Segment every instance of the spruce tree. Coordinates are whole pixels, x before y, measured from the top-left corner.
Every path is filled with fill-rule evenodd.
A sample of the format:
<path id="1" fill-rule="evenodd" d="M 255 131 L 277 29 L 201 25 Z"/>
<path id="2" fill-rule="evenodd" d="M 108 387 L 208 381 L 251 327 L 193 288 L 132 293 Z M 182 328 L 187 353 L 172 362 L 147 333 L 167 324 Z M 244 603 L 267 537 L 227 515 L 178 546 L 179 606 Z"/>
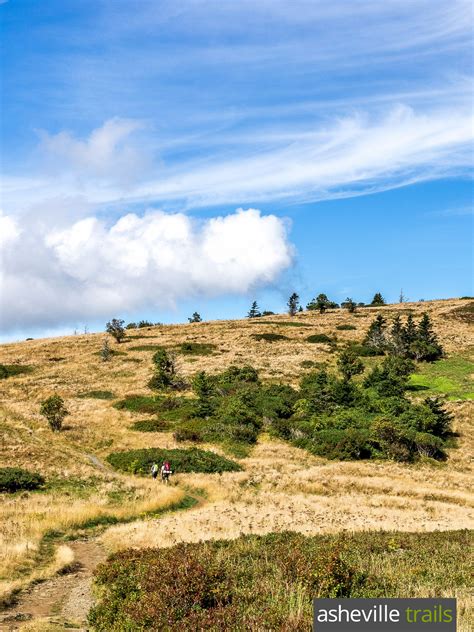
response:
<path id="1" fill-rule="evenodd" d="M 406 346 L 404 336 L 404 329 L 401 318 L 398 314 L 394 320 L 390 332 L 390 352 L 397 356 L 405 357 L 406 353 Z"/>
<path id="2" fill-rule="evenodd" d="M 406 353 L 410 354 L 410 348 L 417 338 L 417 330 L 415 322 L 412 314 L 409 314 L 405 325 L 403 329 L 403 333 L 402 333 L 404 345 Z"/>
<path id="3" fill-rule="evenodd" d="M 149 388 L 157 390 L 172 386 L 176 371 L 175 368 L 175 364 L 173 356 L 169 355 L 165 348 L 161 348 L 156 351 L 152 359 L 154 367 L 154 374 L 148 384 Z"/>
<path id="4" fill-rule="evenodd" d="M 368 330 L 364 343 L 367 346 L 381 354 L 387 349 L 386 320 L 382 315 L 378 315 L 371 324 Z"/>
<path id="5" fill-rule="evenodd" d="M 288 308 L 288 313 L 290 316 L 294 316 L 297 312 L 299 308 L 299 298 L 298 294 L 294 292 L 290 297 L 287 304 Z"/>
<path id="6" fill-rule="evenodd" d="M 364 364 L 353 350 L 349 349 L 345 349 L 340 355 L 337 362 L 338 368 L 342 375 L 344 381 L 349 382 L 352 377 L 361 373 L 364 371 Z"/>
<path id="7" fill-rule="evenodd" d="M 192 386 L 194 392 L 197 396 L 197 401 L 195 410 L 195 414 L 199 417 L 208 417 L 214 412 L 214 406 L 213 397 L 215 393 L 214 385 L 210 377 L 206 373 L 205 371 L 200 371 L 193 377 Z"/>
<path id="8" fill-rule="evenodd" d="M 190 323 L 197 323 L 202 322 L 202 318 L 198 312 L 194 312 L 191 317 L 188 317 L 189 324 Z"/>
<path id="9" fill-rule="evenodd" d="M 386 305 L 386 301 L 385 300 L 380 292 L 376 292 L 374 296 L 371 303 L 370 302 L 370 306 L 382 306 Z"/>
<path id="10" fill-rule="evenodd" d="M 327 309 L 334 308 L 338 307 L 337 303 L 329 300 L 326 294 L 320 293 L 318 296 L 310 301 L 307 306 L 307 310 L 317 310 L 321 313 L 324 313 Z"/>
<path id="11" fill-rule="evenodd" d="M 262 315 L 258 306 L 257 301 L 253 301 L 253 302 L 247 316 L 249 318 L 256 318 L 261 316 Z"/>
<path id="12" fill-rule="evenodd" d="M 433 330 L 431 321 L 427 313 L 424 313 L 416 331 L 416 338 L 410 347 L 411 353 L 415 360 L 424 361 L 433 361 L 439 359 L 443 354 L 443 350 Z"/>

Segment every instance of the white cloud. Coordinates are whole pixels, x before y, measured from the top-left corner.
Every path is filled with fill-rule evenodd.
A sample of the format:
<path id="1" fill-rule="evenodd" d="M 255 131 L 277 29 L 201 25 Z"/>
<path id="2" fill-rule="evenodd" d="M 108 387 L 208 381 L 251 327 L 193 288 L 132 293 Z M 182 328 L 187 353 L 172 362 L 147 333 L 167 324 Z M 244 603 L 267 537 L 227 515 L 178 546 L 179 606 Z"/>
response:
<path id="1" fill-rule="evenodd" d="M 65 131 L 52 135 L 44 131 L 39 132 L 41 141 L 39 150 L 46 161 L 46 166 L 60 173 L 69 172 L 80 178 L 82 177 L 128 184 L 132 182 L 148 167 L 149 157 L 147 152 L 142 145 L 138 146 L 131 137 L 136 132 L 144 128 L 143 122 L 131 119 L 113 118 L 108 120 L 100 127 L 92 131 L 88 138 L 84 139 L 77 138 L 69 132 Z"/>
<path id="2" fill-rule="evenodd" d="M 222 135 L 223 148 L 209 146 L 205 158 L 163 162 L 154 169 L 153 177 L 145 177 L 150 173 L 139 168 L 142 162 L 125 142 L 118 148 L 114 139 L 126 133 L 115 129 L 116 121 L 109 121 L 91 134 L 87 142 L 75 141 L 68 135 L 51 137 L 51 151 L 65 157 L 65 177 L 37 180 L 7 179 L 3 199 L 10 209 L 17 210 L 38 201 L 53 198 L 80 197 L 92 205 L 121 204 L 125 201 L 154 203 L 163 202 L 178 203 L 181 208 L 201 207 L 216 204 L 250 204 L 273 200 L 300 201 L 314 201 L 373 192 L 437 178 L 468 173 L 472 168 L 472 144 L 474 128 L 472 107 L 462 99 L 458 104 L 438 109 L 420 111 L 402 104 L 386 109 L 382 107 L 373 113 L 355 111 L 349 114 L 296 129 L 287 126 L 285 133 L 279 135 L 271 131 L 236 139 Z M 122 175 L 135 173 L 136 181 L 124 190 Z"/>
<path id="3" fill-rule="evenodd" d="M 5 331 L 31 326 L 53 326 L 82 319 L 107 318 L 149 307 L 172 307 L 177 300 L 197 295 L 214 296 L 226 293 L 245 293 L 254 287 L 273 282 L 292 262 L 292 247 L 288 240 L 286 222 L 273 215 L 263 215 L 256 209 L 238 209 L 235 213 L 199 222 L 183 214 L 149 210 L 143 217 L 129 213 L 110 226 L 94 217 L 79 220 L 66 228 L 56 229 L 27 228 L 10 230 L 10 239 L 4 249 L 2 291 L 2 326 Z"/>

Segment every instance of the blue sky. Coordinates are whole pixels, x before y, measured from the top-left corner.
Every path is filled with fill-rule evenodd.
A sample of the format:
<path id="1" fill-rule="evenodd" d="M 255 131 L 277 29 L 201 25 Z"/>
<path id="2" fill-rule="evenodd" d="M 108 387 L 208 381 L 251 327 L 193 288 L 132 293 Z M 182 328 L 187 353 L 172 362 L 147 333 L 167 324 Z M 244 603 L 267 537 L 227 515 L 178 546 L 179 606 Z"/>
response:
<path id="1" fill-rule="evenodd" d="M 322 290 L 339 302 L 348 296 L 367 302 L 376 290 L 396 302 L 401 288 L 413 300 L 472 294 L 472 135 L 472 5 L 464 0 L 354 0 L 166 1 L 78 0 L 74 2 L 11 0 L 0 4 L 2 27 L 2 316 L 3 339 L 68 332 L 86 325 L 96 331 L 111 317 L 179 323 L 197 308 L 206 319 L 242 316 L 255 297 L 263 308 L 283 311 L 288 294 L 296 289 L 305 303 Z"/>

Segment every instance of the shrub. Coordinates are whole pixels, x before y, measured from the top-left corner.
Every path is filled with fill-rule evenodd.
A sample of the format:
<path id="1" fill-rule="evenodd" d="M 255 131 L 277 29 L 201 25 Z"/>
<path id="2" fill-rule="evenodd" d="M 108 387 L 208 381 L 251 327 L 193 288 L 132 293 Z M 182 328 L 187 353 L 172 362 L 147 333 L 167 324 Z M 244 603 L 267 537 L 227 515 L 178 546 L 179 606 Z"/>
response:
<path id="1" fill-rule="evenodd" d="M 325 334 L 315 334 L 306 338 L 306 341 L 310 343 L 332 343 L 335 341 L 331 337 Z"/>
<path id="2" fill-rule="evenodd" d="M 364 371 L 364 365 L 353 350 L 349 349 L 345 349 L 339 356 L 337 363 L 339 369 L 342 375 L 344 380 L 349 381 L 352 377 L 361 373 Z"/>
<path id="3" fill-rule="evenodd" d="M 326 294 L 320 293 L 319 295 L 307 304 L 306 309 L 310 311 L 315 310 L 319 311 L 322 315 L 327 309 L 338 308 L 338 304 L 334 302 L 329 300 Z"/>
<path id="4" fill-rule="evenodd" d="M 169 548 L 118 552 L 97 568 L 96 581 L 100 588 L 101 598 L 91 612 L 89 621 L 97 632 L 116 630 L 179 630 L 183 632 L 202 630 L 303 630 L 312 628 L 312 597 L 342 597 L 359 596 L 368 582 L 366 576 L 344 559 L 346 554 L 326 538 L 309 538 L 300 534 L 285 532 L 260 536 L 244 536 L 232 541 L 215 541 L 187 544 L 182 543 Z M 299 596 L 297 613 L 291 603 L 295 596 Z M 378 589 L 376 582 L 372 581 L 372 590 Z"/>
<path id="5" fill-rule="evenodd" d="M 121 342 L 126 336 L 124 325 L 124 320 L 114 318 L 106 324 L 106 332 L 110 334 L 116 341 L 117 343 L 121 343 Z"/>
<path id="6" fill-rule="evenodd" d="M 343 324 L 336 326 L 336 329 L 342 331 L 354 330 L 358 329 L 353 325 L 349 324 Z"/>
<path id="7" fill-rule="evenodd" d="M 32 472 L 16 467 L 4 467 L 0 469 L 0 492 L 4 492 L 13 493 L 22 490 L 34 490 L 39 488 L 44 485 L 45 479 L 39 473 Z"/>
<path id="8" fill-rule="evenodd" d="M 348 346 L 355 354 L 361 357 L 371 357 L 383 355 L 375 349 L 371 347 L 364 344 L 354 343 L 356 342 L 351 342 Z"/>
<path id="9" fill-rule="evenodd" d="M 274 342 L 277 341 L 284 340 L 288 340 L 288 337 L 281 334 L 273 333 L 259 333 L 257 334 L 252 334 L 251 337 L 258 341 Z"/>
<path id="10" fill-rule="evenodd" d="M 98 390 L 94 391 L 90 391 L 82 393 L 76 396 L 79 398 L 90 398 L 106 400 L 111 400 L 116 398 L 116 396 L 113 392 L 104 390 Z"/>
<path id="11" fill-rule="evenodd" d="M 53 431 L 60 431 L 65 417 L 69 413 L 65 407 L 63 399 L 58 394 L 51 396 L 42 402 L 40 408 L 40 414 L 46 417 L 50 426 Z"/>
<path id="12" fill-rule="evenodd" d="M 186 449 L 174 449 L 168 450 L 156 448 L 151 448 L 111 453 L 106 460 L 116 469 L 124 472 L 147 476 L 154 462 L 162 462 L 168 460 L 171 464 L 174 472 L 179 473 L 197 472 L 210 473 L 229 471 L 241 471 L 241 467 L 238 463 L 234 462 L 212 452 L 200 450 L 196 448 Z"/>
<path id="13" fill-rule="evenodd" d="M 203 442 L 203 437 L 202 433 L 198 430 L 189 426 L 182 426 L 175 431 L 173 435 L 175 440 L 179 442 L 183 442 L 187 441 L 192 442 Z"/>
<path id="14" fill-rule="evenodd" d="M 33 367 L 26 365 L 21 365 L 17 364 L 9 365 L 0 364 L 0 379 L 4 379 L 31 372 L 33 369 Z"/>
<path id="15" fill-rule="evenodd" d="M 131 426 L 131 430 L 142 432 L 165 432 L 169 430 L 169 423 L 163 420 L 159 419 L 144 419 L 136 422 Z"/>
<path id="16" fill-rule="evenodd" d="M 215 345 L 208 343 L 185 342 L 180 345 L 179 349 L 182 354 L 187 355 L 208 355 L 212 354 L 216 347 Z"/>

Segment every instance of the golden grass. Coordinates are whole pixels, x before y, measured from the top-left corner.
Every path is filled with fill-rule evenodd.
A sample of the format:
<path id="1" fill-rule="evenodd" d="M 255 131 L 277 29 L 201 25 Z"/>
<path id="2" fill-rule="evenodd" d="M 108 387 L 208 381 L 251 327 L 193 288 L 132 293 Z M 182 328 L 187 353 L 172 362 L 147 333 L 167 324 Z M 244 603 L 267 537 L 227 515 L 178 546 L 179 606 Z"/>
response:
<path id="1" fill-rule="evenodd" d="M 130 332 L 131 341 L 112 347 L 124 353 L 105 363 L 98 356 L 105 334 L 91 334 L 0 345 L 0 363 L 32 365 L 33 372 L 0 381 L 0 466 L 13 464 L 42 472 L 47 478 L 95 480 L 93 492 L 85 497 L 59 490 L 0 499 L 2 586 L 28 575 L 41 538 L 50 529 L 68 530 L 73 525 L 99 515 L 117 515 L 121 520 L 179 499 L 182 492 L 173 486 L 165 490 L 151 486 L 151 481 L 122 477 L 100 466 L 94 458 L 103 458 L 112 451 L 145 447 L 177 447 L 171 433 L 138 433 L 128 428 L 138 416 L 114 408 L 111 401 L 79 398 L 79 394 L 94 390 L 110 390 L 119 398 L 132 393 L 150 394 L 145 385 L 151 374 L 151 351 L 133 351 L 129 348 L 150 343 L 174 347 L 185 341 L 206 342 L 217 345 L 213 355 L 179 357 L 179 371 L 187 377 L 199 370 L 220 371 L 232 364 L 250 363 L 261 371 L 262 378 L 280 380 L 295 384 L 304 371 L 300 364 L 306 359 L 333 365 L 336 359 L 325 344 L 307 344 L 306 336 L 317 333 L 337 334 L 338 341 L 361 340 L 374 316 L 381 312 L 389 318 L 411 309 L 416 317 L 427 311 L 448 354 L 472 349 L 473 339 L 468 323 L 450 317 L 450 312 L 465 303 L 455 299 L 363 309 L 352 316 L 342 311 L 322 315 L 305 312 L 294 318 L 308 327 L 281 327 L 262 324 L 266 321 L 289 321 L 286 315 L 271 316 L 260 321 L 219 321 L 189 325 L 161 326 Z M 419 531 L 472 527 L 472 497 L 468 491 L 472 485 L 472 402 L 450 402 L 460 434 L 459 448 L 451 450 L 448 462 L 437 466 L 406 466 L 389 463 L 335 463 L 316 458 L 283 444 L 261 440 L 248 459 L 243 460 L 245 472 L 218 476 L 176 476 L 177 482 L 207 489 L 210 502 L 188 512 L 162 517 L 159 530 L 154 520 L 113 527 L 103 537 L 108 547 L 168 545 L 180 540 L 193 541 L 214 537 L 235 537 L 242 532 L 260 533 L 285 529 L 314 533 L 353 529 L 381 528 Z M 70 412 L 62 433 L 52 433 L 39 413 L 39 402 L 56 391 L 63 397 Z M 289 340 L 274 342 L 256 341 L 250 334 L 273 331 L 284 334 Z M 112 491 L 123 490 L 123 501 L 109 502 Z M 336 326 L 350 323 L 358 329 L 351 331 L 336 331 Z"/>

